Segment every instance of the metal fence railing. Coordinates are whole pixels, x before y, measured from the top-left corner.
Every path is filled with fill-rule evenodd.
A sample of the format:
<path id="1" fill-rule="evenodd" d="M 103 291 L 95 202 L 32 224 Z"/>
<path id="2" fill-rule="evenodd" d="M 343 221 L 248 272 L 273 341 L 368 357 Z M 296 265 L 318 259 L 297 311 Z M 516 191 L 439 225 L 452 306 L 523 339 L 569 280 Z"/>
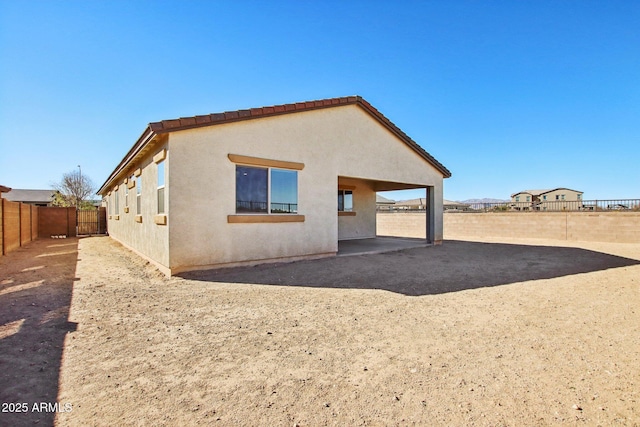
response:
<path id="1" fill-rule="evenodd" d="M 640 211 L 640 199 L 609 199 L 607 200 L 595 200 L 559 201 L 513 202 L 491 203 L 473 203 L 454 209 L 445 209 L 445 211 L 470 212 L 564 212 L 568 211 L 575 212 L 593 212 L 616 211 Z"/>
<path id="2" fill-rule="evenodd" d="M 640 199 L 608 199 L 606 200 L 598 200 L 556 201 L 516 202 L 480 203 L 461 203 L 454 205 L 444 205 L 444 212 L 478 213 L 485 212 L 489 213 L 512 212 L 640 212 Z M 412 213 L 425 212 L 425 209 L 414 209 L 404 206 L 398 207 L 385 205 L 384 207 L 378 207 L 377 211 L 383 213 Z"/>
<path id="3" fill-rule="evenodd" d="M 259 201 L 246 201 L 236 200 L 236 211 L 239 213 L 243 212 L 260 213 L 267 213 L 267 202 Z M 271 202 L 271 213 L 297 213 L 298 209 L 298 205 L 294 203 L 283 203 Z"/>

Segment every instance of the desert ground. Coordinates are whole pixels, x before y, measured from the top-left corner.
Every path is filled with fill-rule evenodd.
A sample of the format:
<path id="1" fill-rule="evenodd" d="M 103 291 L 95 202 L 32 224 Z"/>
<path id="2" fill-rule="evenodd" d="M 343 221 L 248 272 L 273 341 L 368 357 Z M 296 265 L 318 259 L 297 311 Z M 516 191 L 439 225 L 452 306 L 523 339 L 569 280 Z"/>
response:
<path id="1" fill-rule="evenodd" d="M 193 273 L 168 279 L 141 258 L 106 236 L 76 239 L 40 239 L 0 259 L 0 400 L 7 411 L 0 412 L 0 425 L 116 426 L 237 425 L 249 426 L 410 425 L 520 426 L 525 425 L 640 425 L 640 244 L 571 243 L 554 241 L 445 241 L 442 246 L 411 249 L 398 252 Z M 42 403 L 58 403 L 58 407 L 41 410 Z"/>

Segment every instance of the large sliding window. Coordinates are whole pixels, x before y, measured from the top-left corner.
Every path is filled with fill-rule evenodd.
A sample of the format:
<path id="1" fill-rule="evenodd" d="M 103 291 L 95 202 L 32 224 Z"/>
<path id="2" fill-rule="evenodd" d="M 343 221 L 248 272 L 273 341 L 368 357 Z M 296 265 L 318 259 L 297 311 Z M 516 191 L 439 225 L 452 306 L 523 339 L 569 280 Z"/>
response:
<path id="1" fill-rule="evenodd" d="M 289 214 L 298 212 L 298 202 L 297 171 L 283 169 L 236 165 L 236 213 Z"/>

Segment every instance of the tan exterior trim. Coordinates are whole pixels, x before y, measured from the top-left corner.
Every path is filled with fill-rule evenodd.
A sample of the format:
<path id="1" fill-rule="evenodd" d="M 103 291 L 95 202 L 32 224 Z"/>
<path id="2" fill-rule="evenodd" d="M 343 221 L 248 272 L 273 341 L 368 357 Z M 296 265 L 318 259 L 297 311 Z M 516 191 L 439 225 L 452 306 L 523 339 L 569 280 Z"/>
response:
<path id="1" fill-rule="evenodd" d="M 163 214 L 159 214 L 161 215 L 156 215 L 154 216 L 154 220 L 155 224 L 162 225 L 166 225 L 167 223 L 167 215 Z"/>
<path id="2" fill-rule="evenodd" d="M 305 222 L 305 215 L 263 215 L 257 214 L 255 215 L 228 215 L 228 223 L 275 223 L 298 222 Z"/>
<path id="3" fill-rule="evenodd" d="M 137 177 L 141 176 L 142 172 L 142 169 L 141 168 L 137 168 L 134 172 L 134 176 Z"/>
<path id="4" fill-rule="evenodd" d="M 142 215 L 136 215 L 135 217 L 135 221 L 138 223 L 142 223 Z"/>
<path id="5" fill-rule="evenodd" d="M 153 157 L 153 161 L 156 163 L 158 163 L 166 159 L 166 149 L 163 148 L 160 152 L 159 152 Z"/>
<path id="6" fill-rule="evenodd" d="M 356 216 L 356 212 L 350 211 L 338 211 L 338 216 Z"/>
<path id="7" fill-rule="evenodd" d="M 120 216 L 118 215 L 113 215 L 113 219 L 115 220 L 119 220 L 120 218 Z"/>
<path id="8" fill-rule="evenodd" d="M 228 157 L 232 162 L 237 163 L 260 166 L 280 168 L 297 170 L 301 170 L 305 167 L 304 163 L 286 161 L 274 160 L 241 155 L 232 154 L 228 154 Z"/>
<path id="9" fill-rule="evenodd" d="M 127 183 L 127 187 L 128 189 L 132 189 L 134 188 L 136 184 L 134 180 L 130 180 L 128 184 Z"/>
<path id="10" fill-rule="evenodd" d="M 356 188 L 356 186 L 354 185 L 343 185 L 339 184 L 338 187 L 339 190 L 355 190 Z"/>
<path id="11" fill-rule="evenodd" d="M 124 211 L 125 213 L 129 213 L 129 207 L 124 207 Z"/>

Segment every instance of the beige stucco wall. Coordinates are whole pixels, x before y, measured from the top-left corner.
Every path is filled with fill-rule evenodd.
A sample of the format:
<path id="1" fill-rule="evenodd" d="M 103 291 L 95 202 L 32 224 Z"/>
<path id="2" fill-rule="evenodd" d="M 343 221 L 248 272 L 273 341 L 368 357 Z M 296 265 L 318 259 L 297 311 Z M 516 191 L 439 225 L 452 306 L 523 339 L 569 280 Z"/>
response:
<path id="1" fill-rule="evenodd" d="M 372 238 L 376 236 L 376 192 L 374 191 L 370 182 L 340 177 L 339 184 L 355 187 L 351 190 L 353 193 L 353 211 L 357 215 L 353 216 L 338 216 L 338 240 L 342 240 L 368 238 Z"/>
<path id="2" fill-rule="evenodd" d="M 411 238 L 426 238 L 427 222 L 425 212 L 379 212 L 377 215 L 377 235 L 382 236 L 406 237 Z"/>
<path id="3" fill-rule="evenodd" d="M 640 243 L 640 212 L 543 212 L 517 213 L 506 212 L 502 213 L 444 213 L 444 239 L 520 238 L 529 239 L 546 239 L 599 242 L 630 243 Z M 425 232 L 425 213 L 394 213 L 378 212 L 377 225 L 379 235 L 410 237 L 423 237 Z"/>
<path id="4" fill-rule="evenodd" d="M 169 238 L 171 253 L 170 266 L 173 272 L 198 267 L 257 260 L 289 258 L 304 255 L 334 254 L 337 250 L 338 232 L 337 200 L 338 176 L 367 180 L 381 180 L 414 185 L 434 186 L 438 207 L 437 212 L 442 212 L 442 174 L 356 105 L 350 105 L 174 132 L 169 135 L 169 150 L 171 154 L 169 213 L 171 232 Z M 277 160 L 305 163 L 304 169 L 298 172 L 298 213 L 305 216 L 305 222 L 277 223 L 228 224 L 226 216 L 235 214 L 235 164 L 228 159 L 228 153 Z M 364 224 L 358 233 L 369 234 L 375 221 L 359 214 L 355 217 Z M 436 216 L 434 234 L 436 240 L 442 240 L 442 213 Z M 362 192 L 363 204 L 370 198 L 375 207 L 375 192 Z"/>
<path id="5" fill-rule="evenodd" d="M 445 238 L 450 239 L 478 238 L 487 237 L 528 238 L 536 238 L 579 241 L 617 242 L 622 243 L 640 243 L 640 212 L 597 212 L 593 213 L 583 212 L 534 212 L 530 213 L 444 213 Z"/>
<path id="6" fill-rule="evenodd" d="M 443 217 L 444 221 L 444 235 L 445 239 L 512 238 L 549 239 L 561 240 L 629 243 L 640 243 L 640 212 L 600 212 L 596 213 L 578 212 L 532 212 L 530 213 L 445 213 Z M 424 213 L 385 213 L 377 213 L 378 235 L 385 235 L 409 237 L 422 237 L 426 217 Z"/>
<path id="7" fill-rule="evenodd" d="M 108 231 L 110 236 L 154 263 L 165 273 L 169 273 L 170 262 L 169 257 L 169 208 L 166 201 L 170 199 L 170 180 L 168 172 L 171 152 L 168 149 L 165 161 L 165 207 L 167 215 L 167 225 L 157 225 L 155 219 L 157 212 L 157 165 L 153 160 L 153 156 L 161 150 L 169 147 L 165 144 L 155 148 L 142 161 L 131 168 L 131 172 L 137 168 L 141 168 L 141 175 L 134 179 L 142 181 L 141 204 L 141 212 L 142 222 L 136 222 L 136 188 L 129 189 L 128 205 L 129 211 L 125 211 L 125 189 L 126 185 L 123 180 L 118 181 L 119 203 L 119 212 L 114 212 L 114 190 L 107 198 L 108 203 L 112 204 L 111 211 L 107 208 Z"/>

